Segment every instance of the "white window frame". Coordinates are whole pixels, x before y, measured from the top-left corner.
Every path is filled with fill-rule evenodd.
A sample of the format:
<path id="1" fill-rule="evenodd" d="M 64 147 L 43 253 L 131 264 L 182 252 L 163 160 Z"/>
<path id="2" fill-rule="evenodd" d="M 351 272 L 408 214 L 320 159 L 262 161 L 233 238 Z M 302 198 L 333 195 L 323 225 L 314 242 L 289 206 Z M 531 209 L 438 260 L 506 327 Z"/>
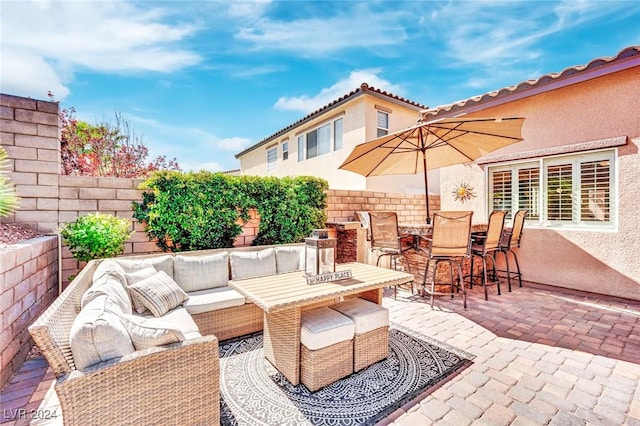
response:
<path id="1" fill-rule="evenodd" d="M 376 110 L 376 124 L 377 132 L 376 130 L 377 137 L 380 137 L 389 134 L 389 123 L 390 115 L 388 112 Z"/>
<path id="2" fill-rule="evenodd" d="M 343 145 L 343 126 L 337 126 L 336 123 L 343 123 L 343 117 L 339 117 L 312 128 L 297 136 L 298 152 L 298 162 L 308 160 L 342 149 Z M 339 127 L 342 131 L 338 138 L 336 133 Z M 310 146 L 310 142 L 315 140 L 315 146 Z"/>
<path id="3" fill-rule="evenodd" d="M 278 146 L 277 145 L 275 146 L 267 149 L 266 152 L 267 172 L 277 170 L 277 162 L 278 158 L 277 151 Z"/>
<path id="4" fill-rule="evenodd" d="M 288 145 L 288 141 L 284 141 L 283 143 L 282 141 L 282 160 L 284 161 L 288 160 L 289 152 Z"/>
<path id="5" fill-rule="evenodd" d="M 536 225 L 543 228 L 558 229 L 600 230 L 609 231 L 617 229 L 618 206 L 617 150 L 613 149 L 601 150 L 545 157 L 533 160 L 526 160 L 494 165 L 487 168 L 486 180 L 488 212 L 500 207 L 494 204 L 493 187 L 494 173 L 511 171 L 511 199 L 507 218 L 511 219 L 519 207 L 519 186 L 518 171 L 533 168 L 538 170 L 538 185 L 532 185 L 533 190 L 538 189 L 537 199 L 530 199 L 527 204 L 533 207 L 533 214 L 527 216 L 527 224 Z M 608 220 L 584 220 L 583 214 L 584 210 L 582 190 L 585 178 L 582 173 L 582 165 L 596 162 L 604 162 L 603 168 L 608 161 L 608 201 L 607 208 L 602 210 L 599 214 L 608 215 Z M 570 205 L 571 220 L 549 219 L 549 169 L 564 164 L 571 165 L 570 179 L 571 207 Z M 539 215 L 535 217 L 537 208 Z M 593 212 L 591 208 L 586 209 Z"/>
<path id="6" fill-rule="evenodd" d="M 305 136 L 304 134 L 297 136 L 298 154 L 298 162 L 300 162 L 304 161 L 306 155 L 306 151 L 305 149 L 306 143 Z"/>
<path id="7" fill-rule="evenodd" d="M 344 136 L 344 118 L 339 118 L 333 121 L 333 148 L 335 152 L 343 148 Z"/>

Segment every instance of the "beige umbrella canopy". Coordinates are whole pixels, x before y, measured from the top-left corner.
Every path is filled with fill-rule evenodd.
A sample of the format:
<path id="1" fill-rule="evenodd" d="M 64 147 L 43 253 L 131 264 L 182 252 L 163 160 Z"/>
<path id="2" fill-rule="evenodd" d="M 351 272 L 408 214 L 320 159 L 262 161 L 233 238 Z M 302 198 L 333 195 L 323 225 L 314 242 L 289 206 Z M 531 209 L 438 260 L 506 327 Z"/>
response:
<path id="1" fill-rule="evenodd" d="M 428 201 L 428 188 L 427 171 L 447 166 L 470 162 L 498 149 L 522 140 L 521 129 L 524 119 L 519 117 L 509 118 L 448 118 L 426 123 L 419 123 L 406 129 L 389 134 L 356 146 L 339 168 L 357 173 L 367 177 L 372 176 L 402 174 L 416 174 L 422 172 L 424 176 L 426 199 L 427 223 L 431 223 Z"/>

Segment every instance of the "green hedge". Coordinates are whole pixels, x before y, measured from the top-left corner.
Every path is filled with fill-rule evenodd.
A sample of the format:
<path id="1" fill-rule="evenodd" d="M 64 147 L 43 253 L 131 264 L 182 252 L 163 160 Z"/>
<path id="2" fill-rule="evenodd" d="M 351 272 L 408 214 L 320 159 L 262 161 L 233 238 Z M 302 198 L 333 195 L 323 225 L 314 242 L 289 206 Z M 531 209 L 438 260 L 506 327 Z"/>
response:
<path id="1" fill-rule="evenodd" d="M 251 207 L 257 210 L 261 219 L 258 236 L 253 241 L 254 245 L 300 242 L 314 229 L 324 227 L 326 222 L 326 192 L 328 185 L 325 180 L 313 177 L 288 177 L 284 178 L 245 176 L 235 176 L 210 172 L 186 173 L 171 171 L 164 171 L 155 173 L 140 186 L 144 190 L 142 202 L 133 202 L 134 217 L 145 225 L 145 229 L 151 239 L 157 238 L 159 247 L 166 251 L 180 251 L 232 247 L 237 236 L 241 234 L 243 228 L 237 222 L 248 220 Z"/>

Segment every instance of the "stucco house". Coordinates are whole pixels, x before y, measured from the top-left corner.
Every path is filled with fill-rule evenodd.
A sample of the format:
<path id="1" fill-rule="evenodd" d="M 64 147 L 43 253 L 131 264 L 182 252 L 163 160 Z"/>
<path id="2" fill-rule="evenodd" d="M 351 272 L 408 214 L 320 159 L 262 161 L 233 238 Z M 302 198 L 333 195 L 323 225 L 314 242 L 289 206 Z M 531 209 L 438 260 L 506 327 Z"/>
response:
<path id="1" fill-rule="evenodd" d="M 424 193 L 423 179 L 419 176 L 365 177 L 351 172 L 337 169 L 356 145 L 386 134 L 415 124 L 421 111 L 428 107 L 418 103 L 370 86 L 364 82 L 359 88 L 326 105 L 237 154 L 236 158 L 240 160 L 241 174 L 279 177 L 288 176 L 311 175 L 327 179 L 330 189 L 345 190 L 363 190 L 389 192 Z M 429 176 L 433 193 L 439 190 L 438 171 Z"/>
<path id="2" fill-rule="evenodd" d="M 530 281 L 640 300 L 640 189 L 640 51 L 640 46 L 627 47 L 614 56 L 597 58 L 585 65 L 577 66 L 465 100 L 423 111 L 420 120 L 427 122 L 447 117 L 493 117 L 520 116 L 526 118 L 522 129 L 523 141 L 494 152 L 472 164 L 441 168 L 441 209 L 446 210 L 474 209 L 474 222 L 484 222 L 492 209 L 508 210 L 511 218 L 515 211 L 526 208 L 529 212 L 519 256 L 524 277 Z M 454 184 L 467 183 L 476 189 L 478 196 L 462 206 L 451 194 Z"/>

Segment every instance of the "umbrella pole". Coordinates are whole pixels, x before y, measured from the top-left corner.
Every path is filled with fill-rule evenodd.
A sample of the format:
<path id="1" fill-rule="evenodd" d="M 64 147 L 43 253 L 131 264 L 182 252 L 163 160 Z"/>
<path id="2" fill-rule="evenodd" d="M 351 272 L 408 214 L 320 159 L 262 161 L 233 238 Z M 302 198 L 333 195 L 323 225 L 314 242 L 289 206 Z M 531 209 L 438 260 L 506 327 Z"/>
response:
<path id="1" fill-rule="evenodd" d="M 423 155 L 423 159 L 424 181 L 425 188 L 426 208 L 426 222 L 428 226 L 430 223 L 430 217 L 428 187 L 427 167 L 426 158 L 426 153 L 423 149 L 422 153 Z"/>

